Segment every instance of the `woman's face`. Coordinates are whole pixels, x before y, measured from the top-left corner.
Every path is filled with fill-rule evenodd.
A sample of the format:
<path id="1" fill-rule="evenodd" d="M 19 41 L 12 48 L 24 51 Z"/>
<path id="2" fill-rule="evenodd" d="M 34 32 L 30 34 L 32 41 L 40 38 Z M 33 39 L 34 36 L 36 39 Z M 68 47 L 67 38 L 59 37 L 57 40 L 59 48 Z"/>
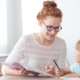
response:
<path id="1" fill-rule="evenodd" d="M 51 40 L 55 39 L 55 35 L 56 36 L 58 32 L 57 33 L 54 28 L 52 31 L 49 31 L 47 30 L 51 28 L 49 27 L 47 28 L 46 26 L 51 26 L 52 28 L 55 27 L 60 27 L 61 19 L 62 18 L 58 18 L 49 16 L 47 17 L 46 18 L 44 21 L 42 21 L 41 29 L 42 33 L 47 40 Z"/>

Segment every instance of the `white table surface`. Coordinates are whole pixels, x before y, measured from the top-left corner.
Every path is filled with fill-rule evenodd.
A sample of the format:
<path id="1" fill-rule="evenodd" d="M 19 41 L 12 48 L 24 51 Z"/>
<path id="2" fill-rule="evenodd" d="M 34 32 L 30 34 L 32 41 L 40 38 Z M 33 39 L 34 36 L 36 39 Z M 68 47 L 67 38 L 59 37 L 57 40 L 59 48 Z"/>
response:
<path id="1" fill-rule="evenodd" d="M 45 76 L 38 76 L 38 77 L 30 75 L 28 76 L 16 76 L 6 75 L 2 75 L 0 78 L 0 80 L 64 80 L 57 77 L 54 78 Z"/>

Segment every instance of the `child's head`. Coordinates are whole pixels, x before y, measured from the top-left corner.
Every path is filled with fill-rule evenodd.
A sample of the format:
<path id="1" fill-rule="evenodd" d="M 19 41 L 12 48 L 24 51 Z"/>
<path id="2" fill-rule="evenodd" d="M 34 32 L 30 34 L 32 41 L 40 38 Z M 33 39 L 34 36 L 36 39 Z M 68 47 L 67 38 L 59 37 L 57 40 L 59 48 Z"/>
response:
<path id="1" fill-rule="evenodd" d="M 80 63 L 80 39 L 76 44 L 75 46 L 76 50 L 74 54 L 75 54 L 75 59 L 77 63 Z"/>
<path id="2" fill-rule="evenodd" d="M 37 18 L 39 22 L 39 24 L 41 27 L 41 31 L 43 35 L 45 38 L 45 39 L 49 40 L 53 40 L 58 32 L 62 29 L 61 28 L 60 24 L 62 20 L 62 13 L 60 9 L 58 7 L 57 9 L 57 4 L 53 1 L 44 1 L 42 10 L 38 13 Z"/>

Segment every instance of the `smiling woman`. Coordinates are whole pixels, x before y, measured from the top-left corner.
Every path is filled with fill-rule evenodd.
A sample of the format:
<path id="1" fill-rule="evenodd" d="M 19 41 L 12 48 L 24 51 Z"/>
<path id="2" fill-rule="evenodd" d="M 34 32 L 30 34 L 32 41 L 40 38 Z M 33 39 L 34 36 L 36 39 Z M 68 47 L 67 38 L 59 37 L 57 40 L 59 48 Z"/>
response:
<path id="1" fill-rule="evenodd" d="M 39 13 L 37 14 L 37 18 L 39 25 L 41 29 L 36 33 L 32 33 L 28 35 L 22 36 L 16 44 L 14 48 L 6 60 L 6 62 L 10 63 L 15 62 L 19 62 L 24 63 L 24 64 L 34 68 L 37 68 L 53 75 L 55 74 L 55 70 L 57 69 L 56 65 L 53 62 L 53 60 L 55 60 L 60 68 L 64 68 L 65 66 L 66 50 L 66 45 L 64 40 L 56 36 L 59 32 L 60 31 L 59 28 L 62 28 L 60 26 L 62 19 L 62 14 L 61 10 L 57 8 L 57 4 L 53 1 L 44 1 L 43 3 L 43 7 Z M 4 66 L 2 70 L 3 72 L 3 73 L 7 74 L 18 75 L 28 75 L 30 72 L 24 68 L 20 70 L 16 69 L 15 70 L 7 66 Z M 44 23 L 50 28 L 51 26 L 51 29 L 48 29 L 44 24 Z M 36 26 L 34 25 L 32 26 L 30 27 L 32 27 Z"/>

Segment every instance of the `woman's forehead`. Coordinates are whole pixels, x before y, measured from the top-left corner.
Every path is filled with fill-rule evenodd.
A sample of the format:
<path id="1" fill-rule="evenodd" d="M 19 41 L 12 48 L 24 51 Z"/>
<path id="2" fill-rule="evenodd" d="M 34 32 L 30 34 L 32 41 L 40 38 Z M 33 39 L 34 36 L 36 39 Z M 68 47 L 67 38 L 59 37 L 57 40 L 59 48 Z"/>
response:
<path id="1" fill-rule="evenodd" d="M 61 21 L 61 18 L 53 17 L 50 16 L 46 17 L 47 18 L 43 21 L 48 25 L 52 25 L 56 26 L 60 25 Z"/>

